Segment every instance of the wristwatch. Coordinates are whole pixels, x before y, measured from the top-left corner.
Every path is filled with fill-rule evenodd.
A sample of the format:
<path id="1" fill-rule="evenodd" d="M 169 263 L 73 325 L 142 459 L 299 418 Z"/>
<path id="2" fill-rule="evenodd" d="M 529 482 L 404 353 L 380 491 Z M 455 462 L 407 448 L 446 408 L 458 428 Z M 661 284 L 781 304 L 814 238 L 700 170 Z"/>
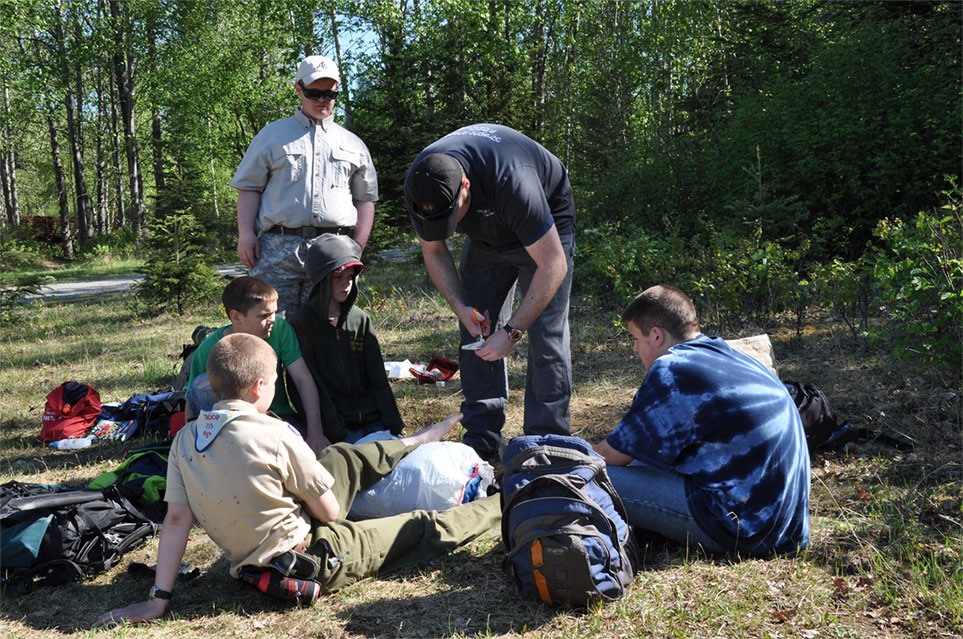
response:
<path id="1" fill-rule="evenodd" d="M 170 601 L 172 598 L 172 592 L 160 589 L 156 584 L 152 586 L 149 592 L 149 600 L 160 599 Z"/>
<path id="2" fill-rule="evenodd" d="M 511 341 L 514 344 L 520 341 L 524 335 L 524 331 L 513 327 L 506 323 L 503 327 L 508 334 Z"/>

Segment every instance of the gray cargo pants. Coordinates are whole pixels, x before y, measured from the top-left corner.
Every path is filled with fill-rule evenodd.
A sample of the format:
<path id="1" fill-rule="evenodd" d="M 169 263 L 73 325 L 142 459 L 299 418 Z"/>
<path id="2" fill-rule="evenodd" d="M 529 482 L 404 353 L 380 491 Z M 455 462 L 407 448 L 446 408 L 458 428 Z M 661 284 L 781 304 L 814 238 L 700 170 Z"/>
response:
<path id="1" fill-rule="evenodd" d="M 572 385 L 572 374 L 568 314 L 573 272 L 574 234 L 559 237 L 567 258 L 568 272 L 554 297 L 528 330 L 520 345 L 528 345 L 524 409 L 524 432 L 529 435 L 546 434 L 568 434 L 570 430 L 570 400 Z M 536 266 L 524 247 L 511 250 L 496 250 L 465 239 L 459 271 L 465 302 L 484 312 L 488 310 L 493 323 L 492 330 L 499 330 L 511 316 L 516 281 L 522 297 L 528 292 Z M 486 362 L 469 350 L 460 349 L 459 363 L 464 400 L 460 408 L 464 415 L 462 423 L 466 430 L 463 441 L 484 456 L 498 452 L 508 398 L 508 379 L 506 361 Z M 461 325 L 461 345 L 476 340 Z"/>

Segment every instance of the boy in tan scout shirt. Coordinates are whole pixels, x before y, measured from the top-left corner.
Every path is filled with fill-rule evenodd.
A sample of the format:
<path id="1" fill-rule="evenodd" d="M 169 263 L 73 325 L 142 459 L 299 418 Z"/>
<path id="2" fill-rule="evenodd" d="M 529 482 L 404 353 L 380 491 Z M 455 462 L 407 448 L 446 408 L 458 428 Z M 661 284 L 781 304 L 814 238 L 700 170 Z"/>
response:
<path id="1" fill-rule="evenodd" d="M 127 621 L 137 623 L 161 617 L 170 610 L 175 580 L 195 517 L 228 558 L 231 575 L 252 584 L 269 595 L 310 604 L 323 593 L 332 592 L 367 577 L 390 572 L 405 565 L 440 556 L 483 535 L 499 532 L 500 508 L 497 495 L 442 511 L 415 511 L 385 518 L 354 522 L 343 519 L 357 494 L 382 478 L 420 444 L 440 440 L 461 418 L 457 413 L 404 439 L 374 442 L 359 446 L 336 444 L 326 449 L 318 459 L 293 427 L 264 414 L 271 402 L 277 377 L 275 355 L 266 342 L 252 335 L 239 333 L 226 336 L 215 345 L 208 360 L 208 375 L 220 402 L 178 432 L 171 447 L 166 496 L 168 507 L 158 550 L 156 580 L 147 600 L 101 614 L 94 627 Z"/>

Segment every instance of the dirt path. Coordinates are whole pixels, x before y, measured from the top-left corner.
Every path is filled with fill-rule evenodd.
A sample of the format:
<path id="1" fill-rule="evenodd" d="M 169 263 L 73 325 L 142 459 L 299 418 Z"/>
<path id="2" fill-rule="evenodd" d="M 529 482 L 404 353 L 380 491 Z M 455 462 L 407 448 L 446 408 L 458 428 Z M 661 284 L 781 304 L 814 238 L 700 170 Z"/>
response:
<path id="1" fill-rule="evenodd" d="M 38 294 L 25 296 L 26 301 L 31 301 L 40 299 L 46 301 L 58 301 L 93 295 L 101 295 L 128 292 L 134 284 L 142 280 L 144 276 L 138 275 L 136 276 L 127 276 L 84 281 L 60 282 L 41 286 Z M 218 267 L 218 271 L 226 277 L 235 278 L 248 272 L 241 264 L 231 264 Z"/>

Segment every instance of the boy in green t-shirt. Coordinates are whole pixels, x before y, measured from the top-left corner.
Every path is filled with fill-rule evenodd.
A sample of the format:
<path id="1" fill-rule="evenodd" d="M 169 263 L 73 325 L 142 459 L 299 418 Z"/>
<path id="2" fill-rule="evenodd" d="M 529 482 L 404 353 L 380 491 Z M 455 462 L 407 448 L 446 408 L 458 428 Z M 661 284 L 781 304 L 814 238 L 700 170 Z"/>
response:
<path id="1" fill-rule="evenodd" d="M 206 374 L 207 358 L 214 345 L 226 335 L 240 333 L 255 335 L 267 341 L 277 356 L 280 367 L 286 368 L 303 404 L 305 424 L 301 424 L 288 399 L 283 385 L 278 385 L 269 410 L 282 420 L 289 422 L 301 431 L 311 449 L 317 454 L 330 444 L 323 431 L 317 387 L 303 359 L 297 337 L 292 329 L 283 318 L 276 317 L 278 297 L 277 291 L 265 281 L 251 276 L 243 276 L 235 279 L 226 286 L 222 294 L 222 301 L 230 323 L 216 330 L 201 343 L 193 354 L 188 385 L 188 419 L 192 419 L 202 410 L 210 410 L 216 400 Z"/>

